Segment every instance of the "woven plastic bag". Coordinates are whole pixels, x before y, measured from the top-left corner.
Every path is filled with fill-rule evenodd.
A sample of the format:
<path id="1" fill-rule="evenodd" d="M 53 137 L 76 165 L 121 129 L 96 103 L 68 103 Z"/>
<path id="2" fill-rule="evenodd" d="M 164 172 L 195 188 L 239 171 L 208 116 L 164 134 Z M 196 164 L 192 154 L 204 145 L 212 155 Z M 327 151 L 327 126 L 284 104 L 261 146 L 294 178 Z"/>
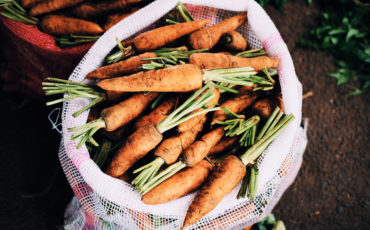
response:
<path id="1" fill-rule="evenodd" d="M 74 68 L 89 49 L 92 44 L 86 44 L 62 49 L 56 45 L 54 37 L 42 32 L 34 25 L 26 25 L 20 22 L 0 16 L 0 45 L 2 52 L 6 57 L 5 58 L 8 62 L 1 71 L 1 77 L 4 83 L 3 90 L 20 92 L 30 94 L 44 95 L 41 84 L 44 79 L 51 76 L 62 78 L 66 78 L 70 75 Z"/>
<path id="2" fill-rule="evenodd" d="M 263 9 L 253 0 L 230 1 L 226 0 L 182 0 L 195 19 L 209 18 L 213 24 L 243 11 L 248 11 L 248 22 L 238 29 L 247 39 L 252 48 L 264 47 L 270 56 L 281 58 L 281 63 L 278 69 L 280 83 L 284 102 L 285 112 L 294 114 L 295 119 L 280 135 L 258 159 L 259 175 L 257 198 L 251 202 L 248 198 L 236 199 L 240 184 L 218 204 L 218 206 L 207 215 L 189 228 L 204 229 L 239 229 L 259 221 L 270 212 L 286 189 L 293 181 L 301 164 L 303 151 L 306 141 L 304 132 L 301 126 L 302 87 L 296 76 L 292 60 L 287 47 L 273 23 Z M 180 229 L 187 209 L 195 193 L 161 205 L 145 205 L 140 199 L 139 193 L 133 190 L 131 185 L 118 179 L 110 177 L 100 170 L 96 164 L 91 160 L 86 147 L 76 148 L 76 143 L 71 140 L 71 135 L 67 128 L 85 124 L 87 117 L 87 111 L 75 119 L 71 114 L 82 108 L 89 102 L 85 99 L 76 99 L 64 103 L 62 115 L 62 139 L 59 156 L 63 169 L 74 192 L 75 196 L 66 211 L 65 229 Z M 78 82 L 83 81 L 86 74 L 102 65 L 104 59 L 114 46 L 116 37 L 123 40 L 147 28 L 152 28 L 154 23 L 176 6 L 177 1 L 167 0 L 157 0 L 119 23 L 104 34 L 87 53 L 73 72 L 69 79 Z"/>

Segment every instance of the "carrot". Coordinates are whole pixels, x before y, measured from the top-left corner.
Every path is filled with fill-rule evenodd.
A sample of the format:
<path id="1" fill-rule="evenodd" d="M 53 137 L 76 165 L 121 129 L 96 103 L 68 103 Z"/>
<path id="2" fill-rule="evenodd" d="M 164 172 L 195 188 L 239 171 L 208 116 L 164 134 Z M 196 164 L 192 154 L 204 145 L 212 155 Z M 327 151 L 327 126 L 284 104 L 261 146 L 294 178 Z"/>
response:
<path id="1" fill-rule="evenodd" d="M 198 188 L 205 180 L 209 174 L 212 169 L 212 165 L 206 160 L 202 160 L 202 161 L 192 167 L 190 167 L 174 175 L 144 195 L 142 197 L 142 201 L 147 204 L 151 204 L 152 205 L 165 203 L 173 200 L 183 196 Z"/>
<path id="2" fill-rule="evenodd" d="M 157 28 L 143 33 L 139 35 L 133 39 L 133 44 L 138 51 L 149 51 L 154 50 L 176 40 L 179 38 L 199 29 L 210 22 L 207 18 L 203 20 L 195 21 L 180 23 L 174 25 L 170 25 Z"/>
<path id="3" fill-rule="evenodd" d="M 169 115 L 171 111 L 176 105 L 178 101 L 178 97 L 173 97 L 168 100 L 165 101 L 155 109 L 147 115 L 139 119 L 135 124 L 135 129 L 137 129 L 149 123 L 156 125 L 162 120 Z"/>
<path id="4" fill-rule="evenodd" d="M 131 74 L 139 71 L 139 67 L 146 63 L 150 63 L 150 61 L 142 61 L 142 59 L 148 58 L 152 58 L 158 56 L 153 52 L 147 52 L 136 56 L 134 56 L 116 63 L 101 67 L 93 71 L 86 75 L 87 80 L 88 79 L 103 79 L 115 77 L 122 75 Z"/>
<path id="5" fill-rule="evenodd" d="M 46 0 L 48 1 L 43 1 L 33 6 L 30 10 L 29 14 L 32 16 L 40 15 L 43 14 L 62 9 L 76 5 L 86 0 Z"/>
<path id="6" fill-rule="evenodd" d="M 77 16 L 81 18 L 88 18 L 98 16 L 111 11 L 118 10 L 122 10 L 133 4 L 142 2 L 144 0 L 109 0 L 111 1 L 95 2 L 89 2 L 83 3 L 77 6 L 76 6 L 72 9 L 72 13 Z"/>
<path id="7" fill-rule="evenodd" d="M 140 191 L 142 186 L 146 184 L 149 180 L 155 176 L 164 163 L 165 164 L 169 165 L 175 162 L 184 149 L 194 142 L 198 134 L 203 128 L 203 124 L 206 120 L 205 118 L 197 124 L 190 130 L 179 134 L 172 137 L 168 138 L 161 143 L 155 151 L 153 155 L 157 156 L 153 161 L 135 170 L 133 174 L 139 173 L 136 177 L 132 182 L 136 189 Z"/>
<path id="8" fill-rule="evenodd" d="M 213 147 L 210 150 L 208 154 L 209 155 L 217 155 L 223 152 L 231 149 L 237 142 L 238 138 L 237 137 L 233 137 L 231 138 L 227 137 L 225 138 L 224 138 L 218 143 Z"/>
<path id="9" fill-rule="evenodd" d="M 183 64 L 163 69 L 153 70 L 142 72 L 137 73 L 129 76 L 122 77 L 118 77 L 111 79 L 107 79 L 100 81 L 97 85 L 105 90 L 111 90 L 121 92 L 135 92 L 142 91 L 165 92 L 187 92 L 196 90 L 201 88 L 202 84 L 202 74 L 201 70 L 197 67 L 193 65 L 189 64 Z"/>
<path id="10" fill-rule="evenodd" d="M 88 35 L 96 35 L 100 34 L 104 32 L 102 28 L 97 24 L 89 21 L 58 15 L 46 15 L 42 20 L 40 26 L 41 26 L 41 30 L 49 34 L 54 35 L 67 35 L 71 34 Z"/>
<path id="11" fill-rule="evenodd" d="M 109 175 L 113 177 L 118 177 L 122 175 L 135 163 L 144 156 L 157 145 L 159 144 L 163 137 L 161 133 L 157 130 L 155 126 L 151 124 L 148 124 L 136 130 L 134 133 L 130 135 L 124 146 L 119 149 L 117 153 L 112 160 L 106 172 Z"/>
<path id="12" fill-rule="evenodd" d="M 246 58 L 235 56 L 227 55 L 219 53 L 193 53 L 189 58 L 189 63 L 196 65 L 203 69 L 223 68 L 240 67 L 252 67 L 256 71 L 260 71 L 266 68 L 271 68 L 276 67 L 280 64 L 280 60 L 278 58 L 272 57 L 263 56 L 251 58 Z"/>
<path id="13" fill-rule="evenodd" d="M 76 139 L 81 138 L 81 139 L 77 147 L 81 147 L 87 140 L 91 141 L 93 144 L 98 145 L 92 138 L 92 135 L 100 129 L 103 128 L 107 131 L 114 131 L 136 118 L 158 94 L 156 93 L 151 93 L 147 95 L 141 93 L 137 93 L 120 103 L 102 110 L 100 114 L 100 118 L 94 121 L 88 123 L 84 125 L 78 127 L 70 128 L 69 131 L 76 132 L 72 137 L 72 141 Z"/>
<path id="14" fill-rule="evenodd" d="M 204 116 L 203 120 L 202 120 L 189 130 L 185 132 L 179 134 L 171 138 L 169 138 L 162 142 L 162 143 L 156 150 L 154 154 L 155 155 L 162 158 L 167 165 L 173 164 L 178 158 L 182 152 L 184 150 L 194 142 L 196 138 L 198 133 L 203 129 L 203 125 L 206 120 Z"/>
<path id="15" fill-rule="evenodd" d="M 178 132 L 185 132 L 191 129 L 196 124 L 201 120 L 205 118 L 206 116 L 206 114 L 201 114 L 183 123 L 178 126 Z M 220 93 L 218 89 L 214 89 L 213 92 L 216 96 L 211 99 L 208 103 L 209 105 L 205 106 L 208 108 L 213 108 L 218 101 L 220 97 Z M 202 108 L 198 109 L 199 110 L 194 111 L 194 113 L 202 110 Z"/>
<path id="16" fill-rule="evenodd" d="M 128 99 L 118 104 L 111 107 L 106 108 L 101 112 L 101 116 L 104 120 L 106 125 L 106 131 L 113 131 L 135 119 L 147 106 L 158 94 L 156 93 L 151 93 L 147 95 L 139 93 L 135 94 Z"/>
<path id="17" fill-rule="evenodd" d="M 184 150 L 183 155 L 184 161 L 188 167 L 191 167 L 198 163 L 205 157 L 206 157 L 212 147 L 213 147 L 220 141 L 224 134 L 224 127 L 219 127 L 204 135 L 201 139 L 197 141 L 192 144 L 187 148 Z"/>
<path id="18" fill-rule="evenodd" d="M 111 163 L 107 171 L 108 174 L 114 177 L 118 177 L 121 175 L 136 162 L 156 146 L 162 139 L 162 133 L 163 133 L 192 117 L 204 112 L 214 111 L 220 108 L 213 108 L 198 112 L 199 113 L 188 115 L 194 110 L 203 107 L 207 100 L 215 96 L 212 93 L 212 89 L 207 85 L 196 92 L 180 106 L 158 124 L 155 126 L 152 124 L 148 124 L 138 129 L 130 136 L 126 142 L 118 151 Z M 196 98 L 204 92 L 207 91 L 200 98 Z"/>
<path id="19" fill-rule="evenodd" d="M 246 168 L 244 164 L 240 160 L 237 156 L 230 155 L 223 160 L 218 168 L 213 172 L 197 194 L 194 198 L 188 210 L 184 221 L 183 228 L 184 228 L 194 223 L 200 219 L 216 207 L 219 202 L 223 199 L 223 197 L 233 190 L 239 182 L 246 174 Z"/>
<path id="20" fill-rule="evenodd" d="M 195 49 L 204 49 L 206 48 L 210 49 L 220 40 L 221 36 L 227 32 L 232 31 L 234 30 L 240 26 L 245 22 L 247 18 L 247 14 L 246 13 L 242 13 L 242 14 L 237 15 L 227 19 L 213 26 L 194 32 L 189 36 L 189 42 L 191 46 Z"/>
<path id="21" fill-rule="evenodd" d="M 222 160 L 219 167 L 213 172 L 194 198 L 187 212 L 183 226 L 184 228 L 196 222 L 216 207 L 221 200 L 230 192 L 233 190 L 246 174 L 246 166 L 249 164 L 253 164 L 255 161 L 263 152 L 268 146 L 294 118 L 292 114 L 286 116 L 272 129 L 265 134 L 262 139 L 261 139 L 251 147 L 243 154 L 239 158 L 233 155 L 231 155 Z"/>
<path id="22" fill-rule="evenodd" d="M 141 176 L 146 180 L 142 180 L 140 177 L 132 182 L 136 185 L 136 188 L 140 193 L 145 194 L 158 185 L 179 171 L 187 166 L 191 167 L 202 161 L 204 157 L 208 155 L 210 149 L 221 139 L 224 134 L 224 127 L 220 127 L 214 130 L 213 130 L 206 134 L 199 140 L 193 143 L 189 146 L 183 151 L 183 159 L 171 165 L 156 175 L 151 174 L 150 176 L 145 177 L 145 175 Z M 163 162 L 162 158 L 158 158 L 153 162 L 153 166 L 162 162 Z M 159 167 L 155 170 L 155 174 L 158 171 Z M 140 180 L 138 184 L 136 180 Z M 143 168 L 147 167 L 147 165 L 142 167 Z"/>
<path id="23" fill-rule="evenodd" d="M 277 106 L 279 106 L 280 109 L 280 101 L 276 98 L 267 97 L 259 100 L 254 103 L 251 108 L 253 112 L 257 113 L 259 115 L 265 119 L 267 119 L 272 113 L 276 107 Z M 281 110 L 282 112 L 282 109 Z"/>
<path id="24" fill-rule="evenodd" d="M 26 8 L 28 8 L 36 4 L 37 3 L 44 1 L 45 0 L 22 0 L 21 3 L 22 6 Z"/>
<path id="25" fill-rule="evenodd" d="M 239 32 L 235 31 L 231 31 L 224 34 L 221 39 L 221 43 L 227 50 L 236 51 L 240 52 L 245 50 L 247 46 L 247 42 L 246 40 Z"/>
<path id="26" fill-rule="evenodd" d="M 239 113 L 249 106 L 257 99 L 258 95 L 258 93 L 253 91 L 250 87 L 242 87 L 245 88 L 240 91 L 244 91 L 244 89 L 250 89 L 240 95 L 234 97 L 234 98 L 227 100 L 221 104 L 220 108 L 226 108 L 232 112 L 237 113 Z M 225 111 L 221 109 L 221 110 L 215 112 L 213 115 L 211 124 L 215 124 L 217 120 L 218 121 L 224 121 L 227 117 L 227 115 Z"/>
<path id="27" fill-rule="evenodd" d="M 116 13 L 108 16 L 106 21 L 104 25 L 104 30 L 106 31 L 122 20 L 131 15 L 140 9 L 141 8 L 134 8 L 129 12 L 123 13 Z"/>

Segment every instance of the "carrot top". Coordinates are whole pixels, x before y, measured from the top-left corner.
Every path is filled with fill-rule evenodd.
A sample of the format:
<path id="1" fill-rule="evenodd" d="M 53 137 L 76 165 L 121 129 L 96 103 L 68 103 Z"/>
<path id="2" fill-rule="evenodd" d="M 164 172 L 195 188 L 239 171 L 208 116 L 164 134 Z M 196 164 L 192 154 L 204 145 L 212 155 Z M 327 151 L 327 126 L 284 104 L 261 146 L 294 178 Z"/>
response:
<path id="1" fill-rule="evenodd" d="M 78 111 L 72 114 L 75 117 L 79 116 L 83 112 L 100 103 L 106 100 L 106 96 L 104 92 L 101 91 L 99 87 L 91 86 L 87 84 L 79 83 L 67 80 L 55 78 L 47 78 L 42 84 L 44 92 L 45 90 L 45 95 L 68 94 L 70 96 L 45 103 L 48 106 L 52 105 L 77 98 L 82 98 L 93 99 L 90 103 Z"/>

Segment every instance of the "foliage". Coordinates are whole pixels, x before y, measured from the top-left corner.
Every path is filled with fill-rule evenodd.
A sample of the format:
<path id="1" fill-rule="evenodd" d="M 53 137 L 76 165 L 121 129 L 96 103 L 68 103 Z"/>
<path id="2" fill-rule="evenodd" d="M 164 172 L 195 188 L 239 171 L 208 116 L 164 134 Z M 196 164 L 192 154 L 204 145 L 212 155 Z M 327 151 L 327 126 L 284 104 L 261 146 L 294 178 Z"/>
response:
<path id="1" fill-rule="evenodd" d="M 347 0 L 342 0 L 334 7 L 329 3 L 323 5 L 329 6 L 322 15 L 320 23 L 318 27 L 310 31 L 308 35 L 300 40 L 300 45 L 315 49 L 320 49 L 328 52 L 333 55 L 337 62 L 339 69 L 334 73 L 329 73 L 328 75 L 337 79 L 337 84 L 340 85 L 346 83 L 352 78 L 359 79 L 362 83 L 361 89 L 350 86 L 353 90 L 349 95 L 359 95 L 370 91 L 370 73 L 368 68 L 370 61 L 369 29 L 367 19 L 370 17 L 369 8 L 357 5 L 353 1 Z"/>

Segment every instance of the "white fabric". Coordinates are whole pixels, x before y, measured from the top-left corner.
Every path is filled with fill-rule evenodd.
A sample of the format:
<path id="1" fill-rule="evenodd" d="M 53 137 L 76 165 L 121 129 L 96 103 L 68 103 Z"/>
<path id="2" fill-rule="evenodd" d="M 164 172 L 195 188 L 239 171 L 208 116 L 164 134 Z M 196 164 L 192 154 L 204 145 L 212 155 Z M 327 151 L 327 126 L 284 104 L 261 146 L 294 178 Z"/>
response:
<path id="1" fill-rule="evenodd" d="M 86 123 L 87 111 L 75 119 L 72 114 L 87 104 L 89 100 L 83 99 L 76 99 L 64 103 L 62 115 L 62 128 L 63 136 L 59 156 L 67 178 L 84 210 L 92 214 L 99 219 L 132 229 L 149 227 L 144 223 L 139 226 L 135 220 L 143 217 L 132 215 L 132 210 L 162 217 L 160 223 L 172 222 L 161 227 L 165 229 L 172 229 L 180 227 L 194 193 L 171 202 L 160 205 L 145 205 L 140 199 L 140 195 L 134 191 L 131 185 L 107 175 L 99 169 L 95 163 L 89 158 L 89 154 L 85 145 L 77 151 L 75 142 L 71 140 L 71 133 L 66 129 Z M 299 125 L 301 121 L 302 92 L 301 85 L 296 77 L 292 60 L 285 44 L 277 38 L 276 42 L 266 43 L 269 47 L 265 47 L 270 56 L 275 56 L 281 58 L 281 64 L 278 69 L 285 108 L 285 112 L 294 114 L 295 119 L 261 156 L 258 161 L 259 173 L 258 197 L 254 204 L 257 210 L 263 211 L 272 198 L 283 177 L 281 170 L 287 160 L 292 163 L 296 156 L 296 149 L 299 144 L 300 132 Z M 105 33 L 94 45 L 84 57 L 70 76 L 70 80 L 79 82 L 84 81 L 86 74 L 101 66 L 105 57 L 116 45 L 116 36 L 122 41 L 151 26 L 159 19 L 176 6 L 177 1 L 167 0 L 157 0 L 123 20 Z M 271 20 L 262 8 L 255 2 L 251 0 L 216 0 L 184 0 L 181 2 L 202 6 L 214 7 L 199 12 L 195 6 L 189 5 L 190 13 L 197 19 L 210 17 L 212 24 L 216 23 L 241 11 L 248 11 L 248 23 L 238 29 L 247 39 L 252 48 L 262 47 L 262 43 L 279 34 Z M 240 185 L 222 200 L 220 204 L 196 225 L 207 229 L 212 227 L 212 220 L 251 203 L 247 198 L 239 200 L 235 198 Z M 232 223 L 233 226 L 240 226 L 244 224 L 249 224 L 261 217 L 263 212 L 252 212 L 251 214 L 242 218 L 237 222 Z M 216 16 L 209 12 L 214 12 L 214 8 L 218 8 Z M 94 224 L 100 224 L 96 220 Z"/>

